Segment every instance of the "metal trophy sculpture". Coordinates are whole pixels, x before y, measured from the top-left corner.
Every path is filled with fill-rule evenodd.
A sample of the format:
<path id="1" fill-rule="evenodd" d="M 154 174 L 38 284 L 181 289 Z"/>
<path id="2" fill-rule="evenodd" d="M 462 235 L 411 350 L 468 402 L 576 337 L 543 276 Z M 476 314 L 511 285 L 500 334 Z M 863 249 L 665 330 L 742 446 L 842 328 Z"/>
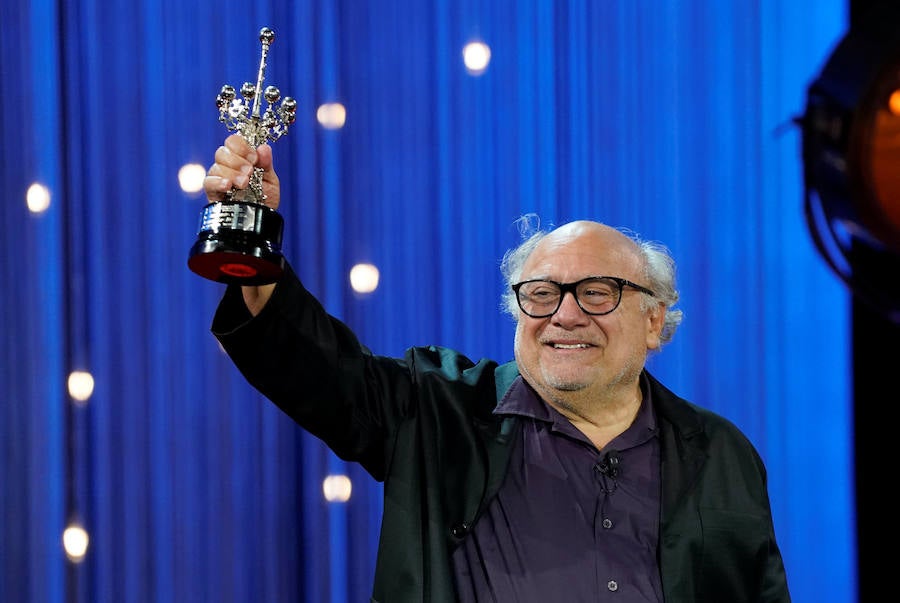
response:
<path id="1" fill-rule="evenodd" d="M 203 208 L 197 238 L 190 251 L 188 266 L 194 272 L 210 280 L 232 284 L 257 285 L 275 282 L 283 273 L 285 262 L 281 249 L 284 220 L 278 212 L 266 206 L 262 185 L 262 168 L 255 168 L 245 189 L 232 189 L 226 193 L 224 200 L 210 203 Z M 280 91 L 275 86 L 262 87 L 269 47 L 274 39 L 274 32 L 268 28 L 262 28 L 259 38 L 262 44 L 262 52 L 256 84 L 245 82 L 240 91 L 241 98 L 236 98 L 235 89 L 229 85 L 223 86 L 216 99 L 220 114 L 219 120 L 231 131 L 237 131 L 251 145 L 256 147 L 268 141 L 274 141 L 287 133 L 288 126 L 295 121 L 297 103 L 292 97 L 285 97 L 278 106 Z M 267 109 L 260 115 L 261 95 L 267 102 Z"/>

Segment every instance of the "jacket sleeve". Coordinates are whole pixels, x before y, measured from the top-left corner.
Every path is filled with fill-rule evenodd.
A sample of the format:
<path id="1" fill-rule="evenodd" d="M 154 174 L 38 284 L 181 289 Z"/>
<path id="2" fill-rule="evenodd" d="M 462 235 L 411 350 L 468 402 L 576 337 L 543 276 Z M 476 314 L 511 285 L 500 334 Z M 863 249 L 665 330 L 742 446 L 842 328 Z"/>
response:
<path id="1" fill-rule="evenodd" d="M 412 377 L 405 360 L 375 356 L 361 344 L 348 326 L 326 313 L 322 306 L 302 285 L 289 265 L 266 306 L 255 318 L 251 316 L 244 305 L 239 286 L 228 287 L 213 318 L 211 330 L 247 381 L 305 429 L 322 440 L 343 460 L 360 462 L 376 479 L 383 480 L 385 471 L 384 444 L 388 435 L 407 412 L 414 395 Z"/>

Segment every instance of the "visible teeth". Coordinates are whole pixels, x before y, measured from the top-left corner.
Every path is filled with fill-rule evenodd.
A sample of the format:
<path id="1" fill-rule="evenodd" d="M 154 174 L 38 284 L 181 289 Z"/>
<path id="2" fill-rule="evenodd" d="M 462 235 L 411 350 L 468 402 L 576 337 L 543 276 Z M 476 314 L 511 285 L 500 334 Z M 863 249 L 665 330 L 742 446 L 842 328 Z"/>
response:
<path id="1" fill-rule="evenodd" d="M 585 348 L 590 347 L 586 344 L 554 344 L 554 347 L 558 349 L 574 349 Z"/>

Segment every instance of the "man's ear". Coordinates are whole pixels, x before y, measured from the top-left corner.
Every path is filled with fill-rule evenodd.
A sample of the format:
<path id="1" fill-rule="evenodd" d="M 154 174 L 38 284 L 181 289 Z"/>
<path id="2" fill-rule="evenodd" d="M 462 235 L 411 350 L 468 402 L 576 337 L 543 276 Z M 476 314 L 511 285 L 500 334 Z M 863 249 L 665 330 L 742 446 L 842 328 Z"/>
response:
<path id="1" fill-rule="evenodd" d="M 648 349 L 655 350 L 660 348 L 662 344 L 661 337 L 662 327 L 663 329 L 666 310 L 664 304 L 658 303 L 655 307 L 650 309 L 647 313 L 647 327 L 646 344 Z"/>

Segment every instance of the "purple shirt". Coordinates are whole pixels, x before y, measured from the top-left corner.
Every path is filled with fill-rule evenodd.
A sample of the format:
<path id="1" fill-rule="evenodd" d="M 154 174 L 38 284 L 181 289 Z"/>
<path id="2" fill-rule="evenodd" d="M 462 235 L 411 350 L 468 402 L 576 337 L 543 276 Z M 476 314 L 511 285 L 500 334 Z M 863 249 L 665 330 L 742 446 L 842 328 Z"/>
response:
<path id="1" fill-rule="evenodd" d="M 618 603 L 659 602 L 663 601 L 657 555 L 660 490 L 659 463 L 659 442 L 648 388 L 642 378 L 643 402 L 632 425 L 600 451 L 558 411 L 546 404 L 519 376 L 493 412 L 521 417 L 522 434 L 511 454 L 508 472 L 499 492 L 467 538 L 453 553 L 453 565 L 460 603 L 487 602 L 545 603 L 549 601 L 614 601 Z M 618 458 L 618 466 L 610 462 L 610 457 Z"/>

